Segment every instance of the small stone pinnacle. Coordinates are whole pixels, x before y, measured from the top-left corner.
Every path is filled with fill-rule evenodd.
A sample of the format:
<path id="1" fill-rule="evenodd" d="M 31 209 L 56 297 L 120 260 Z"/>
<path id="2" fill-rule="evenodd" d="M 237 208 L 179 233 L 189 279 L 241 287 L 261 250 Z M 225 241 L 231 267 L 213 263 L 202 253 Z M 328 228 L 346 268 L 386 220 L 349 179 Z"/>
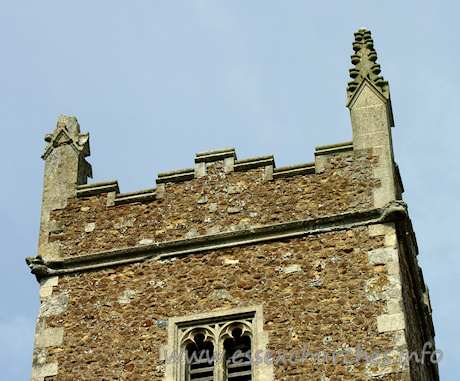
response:
<path id="1" fill-rule="evenodd" d="M 371 36 L 371 32 L 365 28 L 360 28 L 357 33 L 354 33 L 355 41 L 352 43 L 353 47 L 354 53 L 351 57 L 351 61 L 354 67 L 349 70 L 349 74 L 352 79 L 352 81 L 348 83 L 347 92 L 347 104 L 348 104 L 364 79 L 369 80 L 385 98 L 389 99 L 389 88 L 388 83 L 383 77 L 379 75 L 381 71 L 380 65 L 376 63 L 377 58 L 377 54 L 375 50 L 373 40 Z"/>

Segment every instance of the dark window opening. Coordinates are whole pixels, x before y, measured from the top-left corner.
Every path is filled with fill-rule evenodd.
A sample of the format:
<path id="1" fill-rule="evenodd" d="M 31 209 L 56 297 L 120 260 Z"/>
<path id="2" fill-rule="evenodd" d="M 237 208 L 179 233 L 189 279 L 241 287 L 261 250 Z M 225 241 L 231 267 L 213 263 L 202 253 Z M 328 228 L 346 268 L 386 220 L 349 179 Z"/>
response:
<path id="1" fill-rule="evenodd" d="M 252 374 L 251 345 L 251 340 L 249 336 L 242 335 L 242 330 L 236 327 L 232 332 L 232 338 L 227 338 L 224 342 L 224 348 L 226 356 L 226 381 L 252 381 Z"/>
<path id="2" fill-rule="evenodd" d="M 214 347 L 212 343 L 208 341 L 204 341 L 205 337 L 201 334 L 195 335 L 195 343 L 189 344 L 186 348 L 188 362 L 186 378 L 187 381 L 214 381 L 214 362 L 213 357 Z"/>

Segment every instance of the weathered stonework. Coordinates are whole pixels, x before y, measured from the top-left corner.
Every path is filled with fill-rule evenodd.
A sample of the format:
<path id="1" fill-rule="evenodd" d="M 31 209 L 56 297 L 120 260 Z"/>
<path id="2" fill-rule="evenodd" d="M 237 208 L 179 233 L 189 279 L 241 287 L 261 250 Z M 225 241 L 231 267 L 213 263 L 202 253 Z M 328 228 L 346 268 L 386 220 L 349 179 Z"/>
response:
<path id="1" fill-rule="evenodd" d="M 302 238 L 287 239 L 283 241 L 208 252 L 161 261 L 153 260 L 118 268 L 107 269 L 62 277 L 56 293 L 63 292 L 69 295 L 69 306 L 65 312 L 48 319 L 48 326 L 54 328 L 67 327 L 63 350 L 50 357 L 62 365 L 62 374 L 78 378 L 123 376 L 131 380 L 136 375 L 142 379 L 161 380 L 164 374 L 156 369 L 165 365 L 160 358 L 160 349 L 168 343 L 167 327 L 158 328 L 157 321 L 213 311 L 264 305 L 264 330 L 268 333 L 270 350 L 299 349 L 306 342 L 314 349 L 340 349 L 345 343 L 354 349 L 359 343 L 368 345 L 367 349 L 391 346 L 393 333 L 385 333 L 374 339 L 369 339 L 367 332 L 377 330 L 377 317 L 385 312 L 384 301 L 368 303 L 364 295 L 364 278 L 373 276 L 373 267 L 367 264 L 367 252 L 383 246 L 382 237 L 369 238 L 365 227 L 340 232 Z M 303 367 L 274 368 L 275 379 L 279 378 L 285 371 L 300 375 L 304 372 L 321 377 L 321 371 L 332 372 L 335 368 L 331 365 L 315 371 L 312 363 L 305 363 Z M 123 369 L 127 353 L 134 368 L 124 375 Z M 354 379 L 365 370 L 363 363 L 350 374 L 348 379 Z M 119 301 L 130 289 L 132 297 L 129 303 Z M 324 282 L 319 286 L 310 285 L 316 275 Z M 332 338 L 326 347 L 323 342 L 325 332 Z M 289 272 L 294 266 L 301 271 Z M 342 367 L 343 372 L 348 372 L 348 368 Z"/>
<path id="2" fill-rule="evenodd" d="M 263 177 L 265 167 L 227 174 L 222 171 L 222 160 L 207 167 L 209 175 L 181 183 L 166 183 L 163 198 L 141 203 L 139 202 L 121 205 L 115 208 L 106 207 L 107 194 L 69 199 L 67 208 L 51 212 L 52 220 L 63 225 L 63 230 L 50 233 L 49 241 L 60 245 L 63 257 L 100 252 L 104 250 L 134 247 L 145 239 L 161 242 L 184 238 L 194 229 L 196 236 L 208 235 L 211 228 L 216 232 L 228 232 L 273 224 L 348 212 L 361 211 L 372 206 L 372 193 L 375 186 L 372 176 L 372 165 L 377 162 L 369 149 L 368 151 L 329 156 L 323 173 L 280 178 L 268 183 Z"/>
<path id="3" fill-rule="evenodd" d="M 64 330 L 62 327 L 58 328 L 48 328 L 46 321 L 47 317 L 61 314 L 66 310 L 68 303 L 68 298 L 66 294 L 57 295 L 53 295 L 53 288 L 58 286 L 59 278 L 58 276 L 47 277 L 40 280 L 40 289 L 39 293 L 41 302 L 41 305 L 38 318 L 37 318 L 33 360 L 32 374 L 31 381 L 43 381 L 47 378 L 58 374 L 58 363 L 50 360 L 49 353 L 57 348 L 62 346 L 63 342 Z"/>
<path id="4" fill-rule="evenodd" d="M 90 155 L 89 146 L 89 133 L 80 133 L 80 127 L 75 117 L 71 116 L 61 115 L 57 123 L 57 126 L 53 134 L 47 134 L 45 138 L 47 145 L 42 157 L 45 161 L 45 172 L 39 240 L 38 254 L 44 258 L 58 258 L 60 254 L 59 246 L 48 241 L 49 233 L 59 231 L 63 228 L 50 219 L 50 212 L 54 210 L 66 208 L 68 198 L 75 196 L 77 185 L 86 184 L 87 178 L 92 176 L 92 172 L 90 164 L 86 162 L 85 157 Z"/>
<path id="5" fill-rule="evenodd" d="M 436 364 L 403 361 L 406 351 L 420 353 L 425 343 L 435 343 L 428 293 L 417 259 L 417 246 L 405 203 L 401 202 L 403 188 L 393 156 L 390 128 L 393 124 L 388 83 L 378 76 L 370 31 L 359 30 L 354 44 L 356 68 L 350 71 L 355 81 L 348 86 L 347 101 L 351 116 L 354 141 L 317 147 L 314 162 L 277 168 L 272 155 L 238 160 L 234 148 L 197 153 L 193 167 L 159 174 L 154 189 L 121 194 L 116 181 L 86 184 L 90 166 L 83 160 L 89 153 L 88 134 L 81 134 L 75 117 L 61 116 L 55 134 L 47 136 L 43 206 L 38 255 L 26 260 L 40 283 L 41 307 L 37 321 L 32 380 L 185 380 L 188 369 L 184 359 L 177 363 L 168 363 L 164 351 L 179 351 L 205 331 L 205 338 L 222 350 L 224 339 L 232 337 L 228 327 L 245 327 L 253 351 L 282 353 L 292 360 L 255 363 L 250 368 L 251 381 L 293 380 L 438 380 Z M 227 365 L 215 362 L 212 369 L 215 381 L 224 381 Z M 378 351 L 390 360 L 376 363 L 362 359 Z M 347 363 L 345 355 L 358 360 Z"/>

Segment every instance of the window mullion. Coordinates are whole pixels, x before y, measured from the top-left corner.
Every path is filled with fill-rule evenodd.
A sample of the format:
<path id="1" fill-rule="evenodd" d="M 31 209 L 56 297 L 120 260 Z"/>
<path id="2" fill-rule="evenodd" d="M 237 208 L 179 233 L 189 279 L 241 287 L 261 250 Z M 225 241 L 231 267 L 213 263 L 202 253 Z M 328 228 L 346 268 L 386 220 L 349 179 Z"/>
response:
<path id="1" fill-rule="evenodd" d="M 222 341 L 220 337 L 216 337 L 216 351 L 217 357 L 215 360 L 215 381 L 226 381 L 224 362 L 225 362 L 225 357 L 223 354 L 224 347 L 223 346 L 223 339 Z M 218 361 L 221 359 L 223 361 Z"/>

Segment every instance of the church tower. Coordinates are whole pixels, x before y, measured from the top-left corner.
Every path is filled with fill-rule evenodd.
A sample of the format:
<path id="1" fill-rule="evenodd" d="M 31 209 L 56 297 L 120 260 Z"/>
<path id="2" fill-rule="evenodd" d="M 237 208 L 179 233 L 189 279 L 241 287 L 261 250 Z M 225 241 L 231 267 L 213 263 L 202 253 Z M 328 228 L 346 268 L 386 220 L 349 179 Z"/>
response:
<path id="1" fill-rule="evenodd" d="M 272 155 L 238 160 L 234 147 L 197 153 L 192 167 L 159 174 L 154 189 L 120 194 L 117 181 L 86 184 L 92 168 L 85 159 L 89 154 L 89 134 L 81 132 L 76 117 L 60 115 L 55 132 L 46 136 L 44 189 L 38 255 L 26 260 L 40 284 L 41 305 L 37 321 L 31 381 L 112 380 L 199 381 L 350 380 L 438 380 L 437 360 L 428 290 L 417 262 L 417 245 L 406 205 L 402 200 L 403 186 L 393 153 L 391 130 L 394 124 L 388 83 L 383 79 L 370 31 L 361 28 L 355 35 L 346 104 L 350 111 L 353 141 L 316 147 L 313 162 L 277 168 Z"/>

